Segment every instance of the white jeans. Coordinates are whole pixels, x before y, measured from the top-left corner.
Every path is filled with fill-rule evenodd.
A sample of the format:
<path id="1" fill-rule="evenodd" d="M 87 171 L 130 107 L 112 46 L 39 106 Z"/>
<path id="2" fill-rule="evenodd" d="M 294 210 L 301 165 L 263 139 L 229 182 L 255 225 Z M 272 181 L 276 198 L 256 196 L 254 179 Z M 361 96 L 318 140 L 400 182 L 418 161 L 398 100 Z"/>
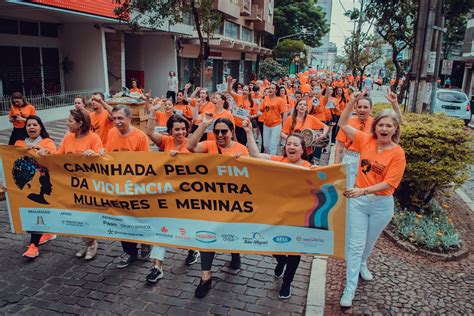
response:
<path id="1" fill-rule="evenodd" d="M 342 163 L 346 163 L 350 165 L 349 182 L 348 184 L 347 182 L 347 188 L 353 188 L 355 184 L 355 180 L 358 172 L 358 168 L 360 156 L 360 153 L 352 151 L 346 151 L 344 154 L 342 159 Z"/>
<path id="2" fill-rule="evenodd" d="M 152 250 L 150 254 L 150 258 L 155 259 L 162 261 L 164 260 L 166 252 L 166 248 L 156 245 L 154 245 Z"/>
<path id="3" fill-rule="evenodd" d="M 348 256 L 346 259 L 346 291 L 354 293 L 357 287 L 361 264 L 365 265 L 368 257 L 369 257 L 378 238 L 391 219 L 394 211 L 394 203 L 393 196 L 383 196 L 370 194 L 361 196 L 357 198 L 350 199 L 350 207 L 347 215 L 350 223 L 350 230 Z"/>
<path id="4" fill-rule="evenodd" d="M 268 127 L 264 125 L 263 130 L 263 138 L 265 150 L 266 153 L 272 155 L 276 155 L 278 147 L 281 134 L 282 125 L 278 124 L 277 126 L 272 127 Z"/>

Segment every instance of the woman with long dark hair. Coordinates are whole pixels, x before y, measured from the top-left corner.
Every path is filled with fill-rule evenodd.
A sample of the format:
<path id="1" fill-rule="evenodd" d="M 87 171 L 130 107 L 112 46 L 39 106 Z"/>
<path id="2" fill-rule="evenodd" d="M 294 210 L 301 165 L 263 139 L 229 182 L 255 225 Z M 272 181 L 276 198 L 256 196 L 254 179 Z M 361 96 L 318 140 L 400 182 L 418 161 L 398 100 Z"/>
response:
<path id="1" fill-rule="evenodd" d="M 8 145 L 14 145 L 17 140 L 22 140 L 28 137 L 24 128 L 26 120 L 30 115 L 35 115 L 36 111 L 35 107 L 28 102 L 23 94 L 19 92 L 14 92 L 12 95 L 13 103 L 12 103 L 8 117 L 9 117 L 9 121 L 13 124 L 13 130 L 9 140 Z"/>
<path id="2" fill-rule="evenodd" d="M 34 149 L 38 154 L 42 156 L 56 153 L 56 146 L 54 142 L 50 137 L 40 117 L 35 115 L 31 115 L 26 118 L 24 129 L 24 133 L 28 136 L 23 140 L 17 140 L 14 145 L 19 147 L 23 147 L 29 149 Z M 56 238 L 56 234 L 44 233 L 36 233 L 32 232 L 30 238 L 28 249 L 23 254 L 23 256 L 33 259 L 39 256 L 39 246 L 47 242 Z M 39 203 L 44 204 L 49 204 L 44 198 L 44 194 L 51 194 L 51 185 L 49 181 L 49 174 L 46 170 L 42 170 L 40 178 L 41 190 L 40 194 L 30 194 L 28 198 L 35 200 Z M 41 166 L 37 169 L 41 170 Z"/>

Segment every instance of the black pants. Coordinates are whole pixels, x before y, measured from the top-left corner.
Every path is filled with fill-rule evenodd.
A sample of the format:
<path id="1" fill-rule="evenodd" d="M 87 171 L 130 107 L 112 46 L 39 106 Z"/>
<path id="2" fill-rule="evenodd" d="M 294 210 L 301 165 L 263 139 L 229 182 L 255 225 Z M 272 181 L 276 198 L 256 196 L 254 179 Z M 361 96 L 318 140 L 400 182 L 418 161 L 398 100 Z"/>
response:
<path id="1" fill-rule="evenodd" d="M 245 130 L 242 127 L 236 126 L 235 132 L 236 132 L 237 141 L 241 144 L 245 146 L 246 146 L 247 142 L 247 138 Z"/>
<path id="2" fill-rule="evenodd" d="M 210 271 L 212 267 L 213 260 L 215 256 L 215 252 L 201 252 L 201 270 L 206 271 Z M 241 255 L 238 253 L 232 253 L 232 260 L 235 256 L 239 257 Z"/>
<path id="3" fill-rule="evenodd" d="M 283 278 L 283 282 L 286 283 L 290 284 L 293 280 L 294 276 L 299 265 L 300 259 L 301 261 L 301 256 L 293 255 L 274 255 L 275 258 L 280 265 L 286 265 L 286 267 Z"/>
<path id="4" fill-rule="evenodd" d="M 17 140 L 24 140 L 27 136 L 26 130 L 22 128 L 16 128 L 14 127 L 11 135 L 9 141 L 8 145 L 14 145 Z"/>
<path id="5" fill-rule="evenodd" d="M 261 138 L 261 153 L 264 153 L 264 148 L 263 133 L 263 129 L 264 123 L 259 121 L 258 122 L 258 127 L 260 132 Z"/>
<path id="6" fill-rule="evenodd" d="M 173 91 L 168 90 L 166 94 L 166 98 L 170 98 L 171 96 L 173 104 L 177 103 L 176 102 L 176 93 L 177 92 Z"/>
<path id="7" fill-rule="evenodd" d="M 336 138 L 339 128 L 338 123 L 340 116 L 334 115 L 333 117 L 333 121 L 335 124 L 332 129 L 331 138 L 331 143 L 334 144 L 335 144 L 336 140 Z"/>
<path id="8" fill-rule="evenodd" d="M 42 234 L 40 233 L 31 233 L 30 242 L 31 245 L 32 243 L 37 247 L 39 246 L 40 238 L 41 240 Z"/>
<path id="9" fill-rule="evenodd" d="M 121 243 L 124 251 L 126 253 L 132 257 L 137 258 L 138 254 L 138 252 L 137 243 L 127 242 L 122 241 Z"/>

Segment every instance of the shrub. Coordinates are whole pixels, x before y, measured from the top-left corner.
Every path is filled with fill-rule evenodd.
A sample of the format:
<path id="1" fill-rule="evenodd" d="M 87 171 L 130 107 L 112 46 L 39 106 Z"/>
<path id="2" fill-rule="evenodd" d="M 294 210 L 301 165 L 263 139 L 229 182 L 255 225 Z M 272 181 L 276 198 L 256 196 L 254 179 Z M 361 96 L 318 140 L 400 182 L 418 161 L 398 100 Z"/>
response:
<path id="1" fill-rule="evenodd" d="M 402 209 L 424 213 L 430 213 L 429 203 L 437 192 L 444 189 L 458 187 L 467 180 L 470 165 L 474 163 L 474 151 L 471 147 L 472 139 L 468 129 L 464 127 L 462 120 L 441 115 L 405 113 L 403 117 L 402 130 L 400 144 L 405 151 L 407 164 L 403 179 L 395 194 Z"/>
<path id="2" fill-rule="evenodd" d="M 275 80 L 288 75 L 288 68 L 280 64 L 280 63 L 275 60 L 271 58 L 267 58 L 259 63 L 259 77 L 266 77 L 270 80 Z"/>
<path id="3" fill-rule="evenodd" d="M 418 214 L 414 212 L 408 212 L 397 207 L 392 221 L 394 233 L 408 241 L 426 249 L 441 252 L 460 249 L 462 242 L 458 232 L 455 229 L 451 220 L 441 208 L 433 201 L 428 205 L 433 212 L 428 215 Z"/>
<path id="4" fill-rule="evenodd" d="M 372 116 L 374 117 L 380 112 L 385 109 L 392 109 L 392 105 L 390 103 L 382 102 L 377 102 L 379 103 L 375 103 L 372 110 Z"/>

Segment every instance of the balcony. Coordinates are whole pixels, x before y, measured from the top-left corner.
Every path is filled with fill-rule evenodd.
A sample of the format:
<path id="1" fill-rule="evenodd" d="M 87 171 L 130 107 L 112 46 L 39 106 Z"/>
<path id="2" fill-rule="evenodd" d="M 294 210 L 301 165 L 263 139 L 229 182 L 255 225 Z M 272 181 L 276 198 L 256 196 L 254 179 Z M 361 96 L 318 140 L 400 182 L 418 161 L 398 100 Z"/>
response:
<path id="1" fill-rule="evenodd" d="M 251 14 L 247 16 L 244 17 L 245 20 L 250 21 L 263 21 L 263 9 L 259 8 L 258 5 L 252 5 L 252 7 Z"/>
<path id="2" fill-rule="evenodd" d="M 241 11 L 240 0 L 215 0 L 213 1 L 214 7 L 215 9 L 228 16 L 237 19 L 241 16 L 240 15 Z"/>
<path id="3" fill-rule="evenodd" d="M 260 32 L 265 32 L 270 34 L 274 34 L 274 26 L 266 21 L 258 21 L 254 23 L 254 30 Z"/>
<path id="4" fill-rule="evenodd" d="M 251 0 L 239 0 L 240 7 L 241 9 L 240 14 L 243 16 L 250 16 L 252 12 L 252 5 Z"/>

